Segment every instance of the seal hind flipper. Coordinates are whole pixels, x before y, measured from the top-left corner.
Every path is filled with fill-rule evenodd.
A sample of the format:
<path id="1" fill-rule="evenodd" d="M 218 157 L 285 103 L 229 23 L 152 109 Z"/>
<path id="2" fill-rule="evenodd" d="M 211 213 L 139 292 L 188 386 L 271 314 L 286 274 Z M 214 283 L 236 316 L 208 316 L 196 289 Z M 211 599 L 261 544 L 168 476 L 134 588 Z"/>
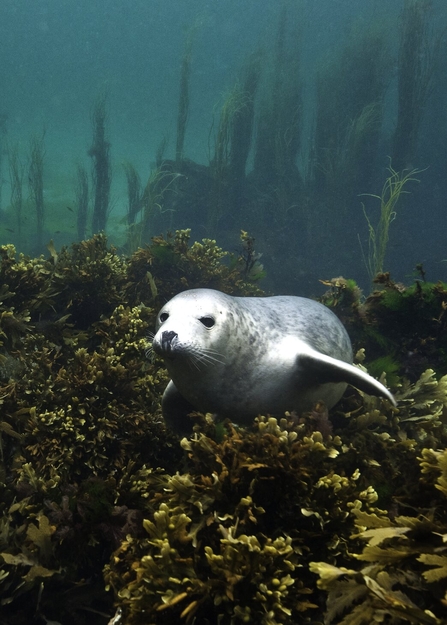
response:
<path id="1" fill-rule="evenodd" d="M 329 383 L 336 383 L 345 382 L 370 395 L 379 396 L 386 398 L 395 406 L 397 405 L 396 400 L 388 389 L 380 382 L 365 372 L 351 364 L 345 362 L 320 353 L 310 349 L 307 353 L 301 353 L 298 357 L 298 365 L 300 370 L 305 370 L 307 376 L 313 376 L 321 384 L 323 381 Z"/>

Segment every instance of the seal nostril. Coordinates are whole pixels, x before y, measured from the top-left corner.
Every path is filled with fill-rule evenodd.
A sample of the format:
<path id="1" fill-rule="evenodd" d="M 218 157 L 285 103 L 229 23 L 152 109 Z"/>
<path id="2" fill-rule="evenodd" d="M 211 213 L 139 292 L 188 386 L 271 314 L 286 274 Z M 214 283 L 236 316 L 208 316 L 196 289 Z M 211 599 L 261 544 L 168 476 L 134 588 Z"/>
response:
<path id="1" fill-rule="evenodd" d="M 171 350 L 171 346 L 173 339 L 177 337 L 178 335 L 176 332 L 172 331 L 163 331 L 161 337 L 161 345 L 163 350 L 169 351 Z"/>

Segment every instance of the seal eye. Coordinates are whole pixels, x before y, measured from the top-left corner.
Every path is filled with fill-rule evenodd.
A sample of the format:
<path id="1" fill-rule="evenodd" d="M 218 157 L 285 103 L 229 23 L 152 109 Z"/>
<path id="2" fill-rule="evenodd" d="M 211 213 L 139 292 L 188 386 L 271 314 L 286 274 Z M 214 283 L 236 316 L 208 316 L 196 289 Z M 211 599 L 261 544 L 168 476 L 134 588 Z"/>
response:
<path id="1" fill-rule="evenodd" d="M 169 314 L 165 312 L 161 314 L 160 315 L 160 322 L 164 322 L 169 318 Z"/>
<path id="2" fill-rule="evenodd" d="M 205 327 L 210 329 L 211 328 L 214 326 L 215 322 L 214 318 L 209 316 L 207 316 L 199 318 L 199 320 Z"/>

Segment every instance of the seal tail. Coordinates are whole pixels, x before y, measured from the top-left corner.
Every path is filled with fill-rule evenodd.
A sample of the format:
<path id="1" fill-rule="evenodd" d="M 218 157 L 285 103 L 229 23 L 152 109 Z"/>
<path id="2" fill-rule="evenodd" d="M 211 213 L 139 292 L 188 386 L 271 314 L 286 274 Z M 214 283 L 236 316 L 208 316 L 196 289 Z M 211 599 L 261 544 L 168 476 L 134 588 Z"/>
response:
<path id="1" fill-rule="evenodd" d="M 325 382 L 334 383 L 345 382 L 370 395 L 379 396 L 386 398 L 396 407 L 397 403 L 391 392 L 380 382 L 365 372 L 353 365 L 315 351 L 310 351 L 299 356 L 299 364 L 308 371 L 312 371 L 317 375 L 319 380 L 324 379 Z"/>

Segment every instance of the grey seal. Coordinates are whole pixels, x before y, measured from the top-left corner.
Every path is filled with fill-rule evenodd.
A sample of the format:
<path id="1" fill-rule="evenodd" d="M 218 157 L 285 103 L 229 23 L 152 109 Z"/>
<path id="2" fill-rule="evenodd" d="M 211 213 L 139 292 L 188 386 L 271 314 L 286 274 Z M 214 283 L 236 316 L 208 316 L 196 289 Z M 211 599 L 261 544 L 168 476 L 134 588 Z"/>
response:
<path id="1" fill-rule="evenodd" d="M 323 401 L 329 409 L 338 402 L 349 384 L 369 394 L 382 396 L 395 405 L 394 397 L 384 385 L 352 364 L 352 346 L 345 327 L 331 310 L 319 302 L 299 296 L 247 297 L 234 297 L 213 289 L 192 289 L 180 293 L 171 299 L 158 313 L 156 331 L 152 345 L 154 352 L 162 357 L 171 378 L 162 398 L 163 415 L 167 424 L 177 431 L 186 431 L 188 427 L 187 413 L 193 410 L 216 413 L 219 418 L 228 417 L 240 424 L 249 424 L 258 414 L 283 415 L 285 411 L 303 412 L 310 409 L 318 401 Z"/>

